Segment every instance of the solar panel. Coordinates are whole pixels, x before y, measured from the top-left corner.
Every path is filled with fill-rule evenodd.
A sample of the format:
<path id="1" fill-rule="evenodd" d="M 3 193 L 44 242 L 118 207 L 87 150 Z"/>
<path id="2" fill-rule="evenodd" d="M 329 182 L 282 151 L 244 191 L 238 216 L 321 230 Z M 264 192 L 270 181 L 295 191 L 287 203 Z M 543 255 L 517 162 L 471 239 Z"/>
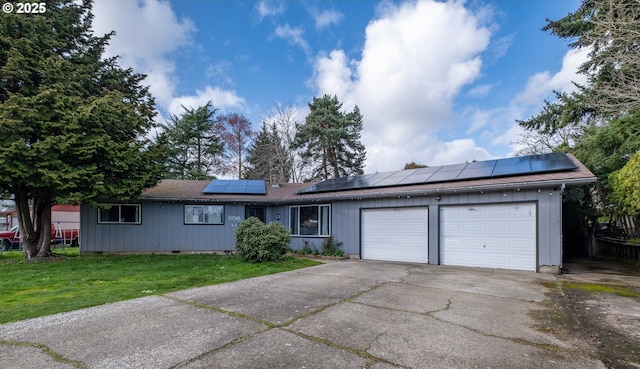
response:
<path id="1" fill-rule="evenodd" d="M 212 180 L 202 192 L 206 194 L 249 194 L 266 195 L 266 185 L 264 180 Z"/>
<path id="2" fill-rule="evenodd" d="M 471 162 L 464 168 L 457 178 L 458 180 L 465 179 L 471 179 L 486 178 L 491 177 L 496 164 L 498 160 L 491 160 L 489 161 Z"/>
<path id="3" fill-rule="evenodd" d="M 331 179 L 315 184 L 300 191 L 297 193 L 312 193 L 359 189 L 410 185 L 428 183 L 446 182 L 520 175 L 560 171 L 576 169 L 577 167 L 565 153 L 551 153 L 546 154 L 475 162 L 440 166 L 380 173 Z"/>
<path id="4" fill-rule="evenodd" d="M 494 169 L 492 176 L 501 176 L 521 174 L 527 174 L 532 173 L 530 161 L 530 157 L 518 157 L 516 158 L 511 158 L 498 160 Z"/>
<path id="5" fill-rule="evenodd" d="M 401 172 L 409 172 L 408 176 L 398 182 L 398 185 L 416 184 L 425 182 L 438 170 L 442 167 L 425 167 L 427 168 L 422 168 L 410 170 L 405 170 Z"/>
<path id="6" fill-rule="evenodd" d="M 401 173 L 401 175 L 396 175 L 388 177 L 376 183 L 376 186 L 383 187 L 390 186 L 394 186 L 400 184 L 400 182 L 404 180 L 404 179 L 409 176 L 405 173 Z"/>
<path id="7" fill-rule="evenodd" d="M 576 169 L 577 167 L 569 158 L 566 154 L 562 153 L 549 153 L 551 154 L 537 155 L 531 156 L 531 167 L 533 172 L 549 172 L 568 169 Z"/>
<path id="8" fill-rule="evenodd" d="M 449 165 L 443 166 L 438 170 L 431 176 L 430 176 L 426 182 L 430 183 L 435 182 L 443 182 L 456 180 L 462 171 L 468 165 L 465 163 L 461 164 Z"/>

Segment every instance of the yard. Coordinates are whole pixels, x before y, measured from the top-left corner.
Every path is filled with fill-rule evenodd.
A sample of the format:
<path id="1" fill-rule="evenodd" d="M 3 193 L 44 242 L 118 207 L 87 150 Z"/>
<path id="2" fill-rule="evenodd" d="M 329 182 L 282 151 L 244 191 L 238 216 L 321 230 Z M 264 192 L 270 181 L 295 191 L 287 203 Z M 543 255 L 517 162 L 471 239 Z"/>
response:
<path id="1" fill-rule="evenodd" d="M 20 320 L 150 295 L 161 294 L 184 289 L 209 285 L 302 268 L 318 264 L 314 261 L 288 257 L 279 262 L 252 264 L 246 263 L 237 256 L 230 256 L 206 254 L 186 255 L 80 255 L 78 248 L 68 248 L 63 251 L 55 250 L 66 257 L 57 260 L 25 262 L 20 252 L 4 252 L 0 258 L 0 292 L 0 324 Z"/>

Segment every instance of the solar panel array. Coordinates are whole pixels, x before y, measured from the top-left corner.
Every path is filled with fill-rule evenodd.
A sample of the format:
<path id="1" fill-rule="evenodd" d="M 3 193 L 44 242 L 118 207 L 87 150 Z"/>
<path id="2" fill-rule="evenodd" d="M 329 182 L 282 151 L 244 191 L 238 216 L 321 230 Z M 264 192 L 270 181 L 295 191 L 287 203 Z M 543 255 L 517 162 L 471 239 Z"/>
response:
<path id="1" fill-rule="evenodd" d="M 444 182 L 511 176 L 570 170 L 578 168 L 565 153 L 551 153 L 545 154 L 501 159 L 432 167 L 379 173 L 357 176 L 344 177 L 326 180 L 306 188 L 297 193 L 303 194 L 338 191 L 358 189 L 420 184 Z"/>
<path id="2" fill-rule="evenodd" d="M 266 195 L 266 185 L 264 180 L 212 180 L 202 192 L 205 194 L 243 194 Z"/>

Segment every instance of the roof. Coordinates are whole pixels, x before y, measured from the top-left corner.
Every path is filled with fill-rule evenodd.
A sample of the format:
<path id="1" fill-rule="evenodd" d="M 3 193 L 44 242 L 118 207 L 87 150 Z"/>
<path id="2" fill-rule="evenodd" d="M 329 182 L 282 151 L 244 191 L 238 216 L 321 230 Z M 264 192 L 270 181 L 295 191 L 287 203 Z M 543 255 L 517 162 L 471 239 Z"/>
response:
<path id="1" fill-rule="evenodd" d="M 357 189 L 390 187 L 433 183 L 454 182 L 465 180 L 471 180 L 515 176 L 565 171 L 578 168 L 565 153 L 559 152 L 552 153 L 470 162 L 458 164 L 438 166 L 432 166 L 421 168 L 352 176 L 328 179 L 304 189 L 299 193 L 315 193 Z"/>
<path id="2" fill-rule="evenodd" d="M 586 185 L 596 181 L 596 176 L 571 154 L 567 154 L 570 160 L 576 165 L 575 169 L 546 173 L 540 173 L 508 176 L 496 178 L 489 178 L 396 186 L 377 188 L 367 188 L 318 193 L 298 193 L 317 183 L 284 183 L 277 187 L 267 186 L 267 195 L 245 194 L 206 194 L 202 191 L 210 184 L 210 180 L 184 180 L 166 179 L 161 181 L 158 185 L 143 192 L 140 197 L 141 200 L 156 201 L 228 202 L 267 204 L 302 203 L 369 198 L 376 198 L 441 194 L 460 192 L 521 189 L 530 188 L 544 188 L 575 185 Z"/>

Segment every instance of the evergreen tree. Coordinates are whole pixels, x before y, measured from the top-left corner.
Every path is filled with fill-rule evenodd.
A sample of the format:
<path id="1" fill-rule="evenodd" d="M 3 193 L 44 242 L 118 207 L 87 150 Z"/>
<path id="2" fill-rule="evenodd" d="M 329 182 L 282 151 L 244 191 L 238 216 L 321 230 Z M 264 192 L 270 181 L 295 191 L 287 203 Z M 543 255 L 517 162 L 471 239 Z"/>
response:
<path id="1" fill-rule="evenodd" d="M 619 213 L 631 215 L 636 218 L 636 225 L 640 219 L 640 151 L 638 151 L 631 158 L 620 170 L 611 173 L 610 178 L 612 189 L 612 197 Z M 640 230 L 636 229 L 634 237 L 640 234 Z"/>
<path id="2" fill-rule="evenodd" d="M 357 105 L 352 112 L 345 113 L 341 111 L 342 103 L 338 101 L 337 96 L 325 95 L 321 98 L 315 98 L 309 105 L 310 112 L 304 124 L 298 126 L 296 135 L 295 148 L 303 149 L 301 155 L 303 159 L 309 160 L 312 167 L 312 179 L 321 180 L 345 176 L 362 174 L 366 155 L 364 145 L 360 142 L 363 125 L 362 116 Z"/>
<path id="3" fill-rule="evenodd" d="M 408 163 L 407 162 L 403 168 L 403 170 L 417 169 L 422 168 L 427 168 L 428 166 L 423 164 L 419 164 L 415 162 L 411 161 L 413 162 Z"/>
<path id="4" fill-rule="evenodd" d="M 271 170 L 275 168 L 279 171 L 280 181 L 287 182 L 290 180 L 291 166 L 290 157 L 277 129 L 274 125 L 268 125 L 263 121 L 263 125 L 251 147 L 249 147 L 247 161 L 248 165 L 245 172 L 245 179 L 269 179 Z"/>
<path id="5" fill-rule="evenodd" d="M 579 8 L 574 12 L 556 21 L 549 20 L 545 29 L 560 37 L 574 39 L 570 46 L 577 48 L 589 48 L 589 59 L 581 65 L 579 71 L 588 77 L 588 103 L 600 112 L 616 116 L 630 112 L 640 110 L 640 55 L 640 8 L 637 0 L 583 0 Z"/>
<path id="6" fill-rule="evenodd" d="M 167 166 L 167 177 L 179 179 L 212 179 L 216 171 L 223 172 L 223 145 L 220 139 L 219 128 L 215 123 L 214 115 L 218 111 L 212 107 L 210 102 L 197 108 L 187 108 L 183 106 L 183 112 L 181 116 L 171 116 L 164 128 L 162 135 L 168 146 Z"/>
<path id="7" fill-rule="evenodd" d="M 0 19 L 0 187 L 14 197 L 26 258 L 50 256 L 51 206 L 56 203 L 84 203 L 95 206 L 99 197 L 122 201 L 136 197 L 142 190 L 156 184 L 162 173 L 163 151 L 144 138 L 153 125 L 154 101 L 142 83 L 144 76 L 118 66 L 115 58 L 103 59 L 102 54 L 112 34 L 97 37 L 92 34 L 91 1 L 54 0 L 45 2 L 46 12 L 38 14 L 1 14 Z"/>
<path id="8" fill-rule="evenodd" d="M 559 37 L 571 39 L 570 47 L 589 49 L 589 58 L 579 67 L 579 72 L 586 76 L 588 83 L 572 93 L 556 93 L 557 101 L 547 102 L 540 113 L 528 120 L 518 122 L 522 127 L 535 133 L 528 138 L 534 138 L 541 144 L 550 146 L 543 151 L 572 151 L 598 178 L 595 190 L 597 196 L 592 196 L 593 190 L 588 188 L 569 188 L 565 194 L 563 207 L 565 231 L 576 230 L 564 238 L 566 242 L 575 242 L 580 247 L 590 241 L 594 228 L 587 225 L 597 224 L 597 219 L 603 209 L 612 209 L 610 200 L 612 190 L 610 173 L 623 167 L 640 145 L 638 133 L 638 112 L 640 108 L 640 54 L 637 49 L 640 42 L 640 23 L 638 2 L 634 0 L 583 0 L 578 10 L 556 21 L 547 20 L 548 24 L 543 30 L 550 31 Z M 529 142 L 530 147 L 537 143 Z"/>

